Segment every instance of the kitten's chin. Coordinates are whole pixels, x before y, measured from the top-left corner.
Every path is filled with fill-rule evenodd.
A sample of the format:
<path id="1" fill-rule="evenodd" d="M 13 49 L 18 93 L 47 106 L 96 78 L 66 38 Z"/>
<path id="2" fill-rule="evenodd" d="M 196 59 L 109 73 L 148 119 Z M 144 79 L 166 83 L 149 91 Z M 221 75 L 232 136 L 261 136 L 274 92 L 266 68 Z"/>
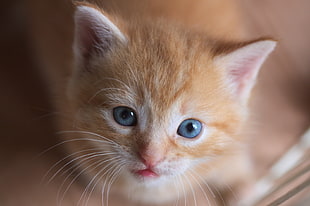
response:
<path id="1" fill-rule="evenodd" d="M 132 201 L 137 202 L 148 204 L 158 204 L 172 202 L 176 198 L 178 194 L 177 190 L 176 185 L 173 181 L 172 178 L 165 175 L 160 175 L 146 169 L 147 170 L 142 170 L 126 172 L 123 173 L 115 184 L 114 188 L 117 193 L 121 192 L 125 197 L 129 197 Z"/>

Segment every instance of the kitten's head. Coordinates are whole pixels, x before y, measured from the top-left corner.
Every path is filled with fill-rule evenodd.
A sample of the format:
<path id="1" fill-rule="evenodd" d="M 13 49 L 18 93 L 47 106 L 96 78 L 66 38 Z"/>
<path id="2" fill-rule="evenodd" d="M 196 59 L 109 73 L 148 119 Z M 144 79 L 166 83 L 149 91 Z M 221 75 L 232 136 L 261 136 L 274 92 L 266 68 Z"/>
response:
<path id="1" fill-rule="evenodd" d="M 125 21 L 108 15 L 96 7 L 88 5 L 78 5 L 75 17 L 76 26 L 74 47 L 76 68 L 69 86 L 69 102 L 74 114 L 74 128 L 80 131 L 67 136 L 76 140 L 71 142 L 71 148 L 83 163 L 84 172 L 91 175 L 98 174 L 97 178 L 117 179 L 115 185 L 121 185 L 123 192 L 132 192 L 132 198 L 152 202 L 158 199 L 153 191 L 162 192 L 169 189 L 166 199 L 173 198 L 177 193 L 173 191 L 174 186 L 178 187 L 180 183 L 179 178 L 184 175 L 191 181 L 193 176 L 208 178 L 208 172 L 214 168 L 219 158 L 232 154 L 237 142 L 239 142 L 238 133 L 246 117 L 246 104 L 260 66 L 275 46 L 275 42 L 268 40 L 262 40 L 245 43 L 226 44 L 211 40 L 202 34 L 186 32 L 185 30 L 168 25 L 164 22 L 138 21 Z"/>

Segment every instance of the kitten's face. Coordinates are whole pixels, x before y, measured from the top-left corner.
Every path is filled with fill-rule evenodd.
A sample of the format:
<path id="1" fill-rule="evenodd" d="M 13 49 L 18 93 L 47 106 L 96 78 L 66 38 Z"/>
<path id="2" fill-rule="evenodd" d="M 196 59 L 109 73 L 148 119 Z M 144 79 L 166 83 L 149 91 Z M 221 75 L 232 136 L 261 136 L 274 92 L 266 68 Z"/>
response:
<path id="1" fill-rule="evenodd" d="M 174 53 L 166 53 L 164 58 L 160 59 L 162 54 L 156 54 L 156 47 L 151 46 L 147 48 L 141 47 L 135 51 L 128 45 L 115 56 L 111 56 L 112 60 L 99 60 L 92 72 L 84 77 L 86 82 L 78 92 L 75 102 L 82 101 L 78 106 L 79 112 L 75 123 L 78 129 L 94 132 L 116 142 L 120 147 L 109 148 L 125 162 L 124 171 L 135 177 L 138 182 L 143 178 L 145 185 L 149 182 L 170 178 L 183 173 L 190 169 L 194 169 L 197 164 L 206 162 L 224 153 L 234 140 L 234 134 L 238 130 L 243 110 L 233 100 L 227 89 L 221 86 L 223 83 L 220 75 L 215 72 L 213 66 L 206 55 L 182 58 L 183 54 L 178 58 Z M 149 169 L 154 175 L 138 175 L 144 169 Z M 187 48 L 179 48 L 179 53 L 184 53 L 188 52 Z M 94 147 L 102 147 L 101 143 L 95 143 Z M 169 47 L 164 41 L 162 46 Z"/>
<path id="2" fill-rule="evenodd" d="M 214 53 L 203 37 L 196 35 L 189 35 L 168 27 L 156 25 L 151 27 L 143 25 L 133 25 L 124 27 L 122 32 L 97 10 L 89 7 L 81 6 L 76 16 L 77 29 L 75 46 L 77 69 L 70 85 L 70 105 L 73 110 L 73 120 L 75 129 L 82 131 L 68 136 L 78 138 L 88 138 L 81 141 L 75 141 L 71 143 L 71 151 L 89 156 L 84 167 L 89 168 L 86 173 L 93 174 L 112 179 L 117 177 L 124 188 L 136 187 L 147 188 L 154 186 L 154 188 L 166 187 L 183 175 L 204 177 L 208 177 L 208 171 L 212 169 L 218 158 L 230 154 L 238 141 L 237 135 L 245 116 L 244 97 L 238 98 L 242 95 L 246 95 L 247 91 L 243 92 L 246 81 L 256 74 L 231 71 L 223 69 L 231 55 L 225 55 L 219 59 L 215 57 Z M 85 38 L 85 33 L 90 33 L 90 37 Z M 86 23 L 97 25 L 87 27 Z M 82 31 L 86 25 L 87 32 Z M 233 83 L 240 80 L 241 84 Z"/>

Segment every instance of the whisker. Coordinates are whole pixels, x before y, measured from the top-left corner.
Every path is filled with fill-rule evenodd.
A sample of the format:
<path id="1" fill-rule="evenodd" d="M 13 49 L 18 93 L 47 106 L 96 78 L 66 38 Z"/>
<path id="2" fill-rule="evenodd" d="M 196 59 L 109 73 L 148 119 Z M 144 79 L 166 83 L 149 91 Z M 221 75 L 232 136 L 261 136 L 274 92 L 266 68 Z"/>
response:
<path id="1" fill-rule="evenodd" d="M 115 164 L 114 167 L 112 167 L 108 170 L 102 175 L 100 177 L 94 185 L 93 188 L 98 184 L 100 180 L 104 178 L 105 174 L 107 176 L 104 181 L 104 183 L 101 190 L 101 204 L 104 205 L 104 198 L 103 200 L 104 194 L 104 188 L 106 187 L 107 183 L 113 174 L 117 169 L 118 168 L 122 166 Z M 121 163 L 125 161 L 120 161 Z M 108 193 L 107 194 L 108 196 Z"/>
<path id="2" fill-rule="evenodd" d="M 104 172 L 103 174 L 99 176 L 104 170 L 105 168 L 99 171 L 92 180 L 87 186 L 88 187 L 84 190 L 85 192 L 84 196 L 86 196 L 87 191 L 91 190 L 90 191 L 89 194 L 87 196 L 86 201 L 87 202 L 82 205 L 88 205 L 89 200 L 91 196 L 91 195 L 99 182 L 100 182 L 100 180 L 104 179 L 104 181 L 103 187 L 105 187 L 107 180 L 108 182 L 109 176 L 110 174 L 108 173 L 112 170 L 113 171 L 115 167 L 118 167 L 115 164 L 114 165 Z M 110 164 L 114 163 L 114 161 L 113 160 Z M 106 177 L 104 178 L 104 176 L 108 176 Z M 97 179 L 98 176 L 100 177 L 98 178 Z M 95 180 L 97 178 L 96 182 Z M 118 159 L 117 157 L 116 159 Z M 89 188 L 91 187 L 91 189 Z M 91 186 L 92 185 L 92 188 Z"/>
<path id="3" fill-rule="evenodd" d="M 111 173 L 112 174 L 116 171 L 118 167 L 121 167 L 121 165 L 117 165 L 117 164 L 113 165 L 114 167 L 109 168 L 109 169 L 98 178 L 97 178 L 98 180 L 94 183 L 90 192 L 87 199 L 86 204 L 87 205 L 92 193 L 93 193 L 94 190 L 100 181 L 100 180 L 104 178 L 104 176 L 107 176 L 104 181 L 104 183 L 102 187 L 102 190 L 103 188 L 104 190 L 107 180 L 108 182 L 111 177 Z M 113 163 L 117 161 L 118 159 L 117 157 L 114 161 L 113 159 Z M 99 171 L 97 175 L 98 175 L 104 170 L 100 171 Z M 121 163 L 126 161 L 120 161 Z M 103 195 L 103 191 L 100 193 Z M 87 191 L 89 189 L 88 187 Z M 101 197 L 103 198 L 103 196 Z"/>
<path id="4" fill-rule="evenodd" d="M 236 201 L 240 201 L 240 199 L 236 193 L 235 192 L 230 185 L 224 182 L 223 183 L 225 186 L 229 191 L 232 195 L 233 197 Z"/>
<path id="5" fill-rule="evenodd" d="M 78 159 L 74 159 L 74 161 L 72 161 L 73 164 L 74 165 L 64 171 L 63 173 L 67 173 L 68 171 L 73 170 L 71 173 L 69 175 L 73 174 L 77 168 L 82 166 L 83 166 L 85 162 L 88 162 L 93 159 L 97 157 L 102 156 L 114 155 L 117 153 L 107 153 L 100 152 L 96 153 L 91 153 L 87 154 L 88 157 L 84 159 L 80 160 L 77 164 L 76 161 Z M 74 169 L 72 168 L 76 167 L 76 169 L 72 170 Z M 80 157 L 79 159 L 81 159 Z"/>
<path id="6" fill-rule="evenodd" d="M 173 179 L 174 186 L 177 191 L 177 200 L 175 202 L 175 206 L 178 206 L 180 197 L 180 193 L 178 185 L 176 182 L 178 180 L 175 176 Z"/>
<path id="7" fill-rule="evenodd" d="M 55 163 L 56 164 L 53 164 L 43 177 L 41 181 L 41 185 L 44 181 L 45 182 L 46 179 L 50 172 L 58 165 L 62 162 L 69 158 L 78 154 L 81 153 L 92 151 L 99 150 L 99 148 L 94 148 L 92 149 L 87 149 L 76 152 L 69 155 L 68 155 Z"/>
<path id="8" fill-rule="evenodd" d="M 107 206 L 109 205 L 109 195 L 111 187 L 114 182 L 117 178 L 121 172 L 122 168 L 123 170 L 123 165 L 127 164 L 126 163 L 126 161 L 122 161 L 120 162 L 119 163 L 119 169 L 116 171 L 115 169 L 114 173 L 111 178 L 110 182 L 108 186 L 107 193 Z"/>
<path id="9" fill-rule="evenodd" d="M 223 203 L 224 206 L 226 206 L 226 202 L 223 197 L 221 192 L 219 191 L 215 185 L 212 185 L 214 189 L 220 198 L 222 203 Z"/>
<path id="10" fill-rule="evenodd" d="M 192 185 L 190 181 L 186 175 L 183 175 L 183 176 L 190 187 L 191 192 L 193 197 L 194 203 L 195 206 L 197 206 L 197 202 L 196 197 L 193 186 Z"/>
<path id="11" fill-rule="evenodd" d="M 189 171 L 189 175 L 191 175 L 191 176 L 198 185 L 200 189 L 203 193 L 204 196 L 207 201 L 208 205 L 211 205 L 209 198 L 205 191 L 202 187 L 200 183 L 195 176 L 196 175 L 191 173 L 196 171 L 193 171 L 191 168 Z"/>
<path id="12" fill-rule="evenodd" d="M 86 134 L 98 137 L 111 143 L 112 144 L 113 144 L 118 147 L 120 147 L 120 145 L 114 141 L 103 136 L 96 133 L 87 131 L 71 130 L 71 131 L 69 130 L 67 131 L 61 131 L 57 133 L 60 134 L 71 133 Z"/>
<path id="13" fill-rule="evenodd" d="M 48 182 L 48 185 L 55 177 L 56 176 L 66 167 L 73 162 L 74 162 L 85 157 L 88 157 L 83 160 L 85 160 L 90 159 L 94 157 L 103 156 L 114 154 L 115 153 L 107 153 L 97 152 L 93 152 L 95 153 L 91 153 L 83 155 L 82 155 L 71 160 L 64 165 L 52 176 Z"/>
<path id="14" fill-rule="evenodd" d="M 184 183 L 181 177 L 180 176 L 179 174 L 177 177 L 179 180 L 179 181 L 181 184 L 182 189 L 184 198 L 184 206 L 187 206 L 187 195 L 185 190 Z"/>
<path id="15" fill-rule="evenodd" d="M 59 188 L 57 194 L 58 205 L 62 205 L 61 204 L 64 199 L 67 192 L 73 183 L 82 173 L 83 172 L 81 172 L 74 177 L 66 188 L 61 197 L 60 199 L 60 194 L 64 185 L 67 181 L 72 175 L 73 173 L 77 171 L 77 170 L 81 164 L 80 165 L 76 165 L 76 168 L 71 172 L 66 177 L 62 182 L 62 183 Z M 85 170 L 94 165 L 102 161 L 100 160 L 99 160 L 95 162 L 90 165 L 86 168 L 85 169 Z M 91 161 L 91 159 L 87 160 L 82 160 L 83 163 L 87 163 Z"/>
<path id="16" fill-rule="evenodd" d="M 120 159 L 120 157 L 113 157 L 113 158 L 103 161 L 94 168 L 93 169 L 97 168 L 98 167 L 103 164 L 104 164 L 109 161 L 111 162 L 106 165 L 94 176 L 93 177 L 84 190 L 78 202 L 78 206 L 79 205 L 82 199 L 86 194 L 86 193 L 89 189 L 90 185 L 93 184 L 93 183 L 100 173 L 102 172 L 108 167 L 115 162 L 112 161 L 115 159 Z M 106 173 L 105 171 L 104 176 Z"/>
<path id="17" fill-rule="evenodd" d="M 76 141 L 90 141 L 104 143 L 111 143 L 103 140 L 102 140 L 87 138 L 77 138 L 75 139 L 65 140 L 54 145 L 48 148 L 42 152 L 38 154 L 34 159 L 39 158 L 44 154 L 58 147 L 67 143 L 68 143 Z M 118 147 L 120 147 L 119 144 Z"/>
<path id="18" fill-rule="evenodd" d="M 216 198 L 216 196 L 212 189 L 211 188 L 206 180 L 202 177 L 200 177 L 202 176 L 195 171 L 193 169 L 192 172 L 194 172 L 197 177 L 199 177 L 199 178 L 204 184 L 207 188 L 208 190 L 211 194 L 214 199 Z M 202 168 L 204 170 L 206 169 L 201 166 L 198 167 Z"/>
<path id="19" fill-rule="evenodd" d="M 102 160 L 97 160 L 97 161 L 91 164 L 82 170 L 74 177 L 66 188 L 60 200 L 62 201 L 60 201 L 61 203 L 64 198 L 67 192 L 76 179 L 80 176 L 87 170 L 93 166 L 99 163 L 101 163 L 92 169 L 95 169 L 106 162 L 110 160 L 106 160 L 102 162 Z M 59 190 L 58 191 L 57 197 L 59 197 L 56 199 L 59 199 L 60 193 L 61 190 L 67 180 L 75 171 L 72 171 L 71 173 L 67 175 L 67 176 L 61 185 Z M 85 159 L 81 161 L 85 162 L 90 160 L 90 158 L 89 157 L 88 160 Z M 92 158 L 96 157 L 97 156 L 101 156 L 99 155 L 93 155 Z M 78 166 L 76 167 L 78 168 L 80 166 L 82 166 L 80 165 Z"/>

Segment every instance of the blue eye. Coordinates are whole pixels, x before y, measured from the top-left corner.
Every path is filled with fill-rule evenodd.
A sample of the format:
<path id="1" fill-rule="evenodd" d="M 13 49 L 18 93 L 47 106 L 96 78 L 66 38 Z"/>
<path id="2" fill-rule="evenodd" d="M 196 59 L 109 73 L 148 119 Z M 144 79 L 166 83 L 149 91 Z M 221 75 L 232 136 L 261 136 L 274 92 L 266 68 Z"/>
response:
<path id="1" fill-rule="evenodd" d="M 188 120 L 184 120 L 180 125 L 177 131 L 177 134 L 183 137 L 188 138 L 194 138 L 198 136 L 201 133 L 202 129 L 202 123 L 200 121 L 193 119 L 186 119 Z"/>
<path id="2" fill-rule="evenodd" d="M 135 113 L 133 109 L 127 107 L 121 106 L 119 107 L 115 107 L 113 110 L 113 116 L 115 121 L 119 124 L 123 126 L 135 126 L 137 123 L 137 118 Z"/>

